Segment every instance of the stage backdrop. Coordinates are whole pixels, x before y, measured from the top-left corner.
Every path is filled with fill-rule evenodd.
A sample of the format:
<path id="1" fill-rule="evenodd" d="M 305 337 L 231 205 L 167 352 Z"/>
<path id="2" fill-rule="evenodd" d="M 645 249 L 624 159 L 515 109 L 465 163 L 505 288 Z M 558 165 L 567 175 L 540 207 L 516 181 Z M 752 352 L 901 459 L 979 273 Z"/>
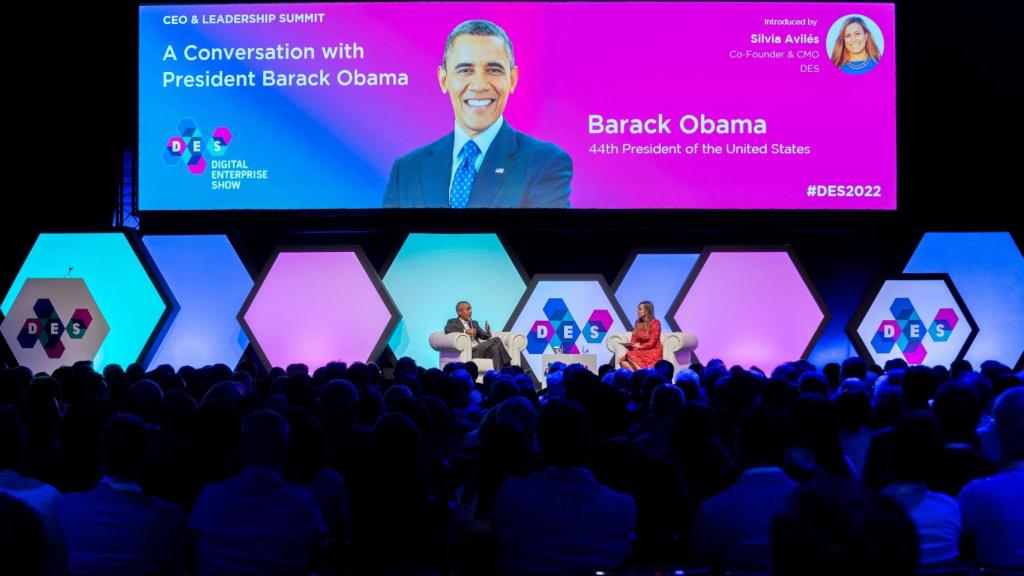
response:
<path id="1" fill-rule="evenodd" d="M 384 2 L 140 7 L 139 80 L 139 189 L 142 210 L 365 208 L 449 206 L 455 112 L 494 120 L 500 113 L 510 128 L 551 144 L 542 146 L 521 135 L 504 142 L 499 135 L 479 169 L 489 188 L 484 197 L 469 197 L 469 207 L 521 207 L 755 209 L 896 209 L 896 66 L 895 11 L 892 3 Z M 446 69 L 448 93 L 442 92 L 438 71 L 447 36 L 468 19 L 488 19 L 505 30 L 511 42 L 513 63 L 499 51 L 499 71 L 488 60 L 466 72 L 457 53 Z M 393 173 L 396 159 L 441 140 Z M 843 53 L 867 58 L 843 64 Z M 393 196 L 384 196 L 390 178 Z"/>

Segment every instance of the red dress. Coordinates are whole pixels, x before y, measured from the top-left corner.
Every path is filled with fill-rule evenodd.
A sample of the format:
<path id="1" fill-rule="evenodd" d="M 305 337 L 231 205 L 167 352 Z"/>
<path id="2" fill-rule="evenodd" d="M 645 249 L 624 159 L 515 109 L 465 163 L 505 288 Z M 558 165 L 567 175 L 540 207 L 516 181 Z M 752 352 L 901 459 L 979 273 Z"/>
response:
<path id="1" fill-rule="evenodd" d="M 638 323 L 633 329 L 631 340 L 635 347 L 627 351 L 626 357 L 639 369 L 653 367 L 655 363 L 663 358 L 663 349 L 660 338 L 661 329 L 659 320 L 653 319 L 649 324 L 649 329 L 647 323 Z"/>

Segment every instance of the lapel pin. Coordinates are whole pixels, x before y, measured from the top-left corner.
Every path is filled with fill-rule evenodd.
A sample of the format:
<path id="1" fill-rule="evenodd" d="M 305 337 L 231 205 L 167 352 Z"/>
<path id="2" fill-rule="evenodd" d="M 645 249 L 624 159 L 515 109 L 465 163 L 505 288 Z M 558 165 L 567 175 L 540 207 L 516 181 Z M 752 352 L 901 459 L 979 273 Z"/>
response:
<path id="1" fill-rule="evenodd" d="M 496 174 L 503 174 L 505 169 L 503 168 L 496 168 L 495 171 Z"/>

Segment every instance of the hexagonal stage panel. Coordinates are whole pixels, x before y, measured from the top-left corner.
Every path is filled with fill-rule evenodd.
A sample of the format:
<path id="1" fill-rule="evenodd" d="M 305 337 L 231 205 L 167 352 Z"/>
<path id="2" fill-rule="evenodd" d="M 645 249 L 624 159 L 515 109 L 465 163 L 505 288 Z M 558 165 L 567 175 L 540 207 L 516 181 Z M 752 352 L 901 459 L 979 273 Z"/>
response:
<path id="1" fill-rule="evenodd" d="M 554 347 L 559 346 L 563 353 L 596 353 L 599 364 L 610 362 L 612 354 L 604 343 L 607 333 L 629 331 L 630 323 L 616 302 L 603 276 L 586 274 L 570 275 L 551 275 L 541 274 L 534 276 L 508 324 L 506 330 L 527 334 L 527 348 L 522 355 L 535 376 L 540 378 L 544 371 L 542 356 L 554 352 Z"/>
<path id="2" fill-rule="evenodd" d="M 143 242 L 179 305 L 179 310 L 168 327 L 160 345 L 154 350 L 151 365 L 169 364 L 176 369 L 184 365 L 199 367 L 219 363 L 234 367 L 248 346 L 248 340 L 237 319 L 237 315 L 253 286 L 252 279 L 226 235 L 151 235 L 143 237 Z"/>
<path id="3" fill-rule="evenodd" d="M 373 360 L 379 355 L 399 318 L 397 308 L 360 248 L 356 247 L 279 248 L 271 257 L 238 315 L 241 324 L 254 348 L 266 366 L 284 366 L 294 363 L 305 363 L 311 371 L 332 361 L 352 362 Z"/>
<path id="4" fill-rule="evenodd" d="M 1024 258 L 1019 247 L 1009 232 L 965 232 L 947 233 L 929 232 L 924 235 L 904 269 L 905 273 L 947 273 L 977 322 L 979 332 L 964 356 L 977 368 L 984 360 L 997 360 L 1012 367 L 1016 364 L 1024 366 Z"/>
<path id="5" fill-rule="evenodd" d="M 867 295 L 847 329 L 850 339 L 864 358 L 882 366 L 890 359 L 902 359 L 912 365 L 949 365 L 963 356 L 978 333 L 977 325 L 948 275 L 942 274 L 906 274 L 884 279 Z"/>
<path id="6" fill-rule="evenodd" d="M 655 315 L 664 322 L 666 330 L 670 324 L 668 320 L 668 311 L 680 292 L 699 257 L 698 253 L 633 250 L 612 286 L 613 291 L 620 306 L 631 315 L 641 301 L 648 300 L 654 305 Z"/>
<path id="7" fill-rule="evenodd" d="M 109 332 L 109 326 L 84 281 L 79 278 L 55 279 L 40 279 L 30 278 L 25 280 L 6 317 L 0 325 L 0 330 L 19 365 L 28 367 L 34 372 L 46 372 L 52 374 L 57 368 L 83 360 L 93 360 Z"/>
<path id="8" fill-rule="evenodd" d="M 691 332 L 700 339 L 700 357 L 703 362 L 717 357 L 729 365 L 756 366 L 767 372 L 784 362 L 806 358 L 828 320 L 827 311 L 822 300 L 789 247 L 711 247 L 703 252 L 687 282 L 669 311 L 669 321 L 673 331 Z"/>
<path id="9" fill-rule="evenodd" d="M 98 370 L 110 363 L 125 365 L 135 362 L 146 364 L 148 353 L 159 341 L 162 334 L 157 328 L 166 325 L 177 309 L 173 297 L 165 291 L 158 271 L 149 272 L 144 251 L 137 251 L 125 233 L 52 233 L 40 234 L 0 306 L 6 315 L 26 278 L 80 278 L 84 280 L 110 327 L 110 332 L 93 358 Z"/>
<path id="10" fill-rule="evenodd" d="M 428 345 L 429 334 L 443 329 L 447 320 L 456 316 L 455 307 L 459 300 L 469 301 L 473 308 L 473 317 L 483 325 L 488 320 L 493 330 L 502 330 L 526 289 L 527 279 L 516 260 L 506 249 L 496 234 L 415 234 L 408 236 L 383 273 L 383 281 L 403 317 L 390 336 L 389 344 L 396 357 L 408 356 L 424 367 L 437 366 L 439 355 Z"/>

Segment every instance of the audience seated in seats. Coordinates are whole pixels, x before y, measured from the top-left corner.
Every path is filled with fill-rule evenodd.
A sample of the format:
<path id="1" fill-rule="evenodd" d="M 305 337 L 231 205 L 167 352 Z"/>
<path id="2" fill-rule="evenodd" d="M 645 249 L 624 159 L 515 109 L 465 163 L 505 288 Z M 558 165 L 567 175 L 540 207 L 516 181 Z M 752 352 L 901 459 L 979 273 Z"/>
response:
<path id="1" fill-rule="evenodd" d="M 542 391 L 520 367 L 508 366 L 477 378 L 473 362 L 428 369 L 402 357 L 389 372 L 364 362 L 262 369 L 251 362 L 144 369 L 142 365 L 96 367 L 85 361 L 34 376 L 28 368 L 0 369 L 0 542 L 3 574 L 179 574 L 514 573 L 704 570 L 788 574 L 894 574 L 977 568 L 1023 571 L 1022 546 L 1023 376 L 996 362 L 925 367 L 892 360 L 883 368 L 855 358 L 820 369 L 804 360 L 747 369 L 715 359 L 672 373 L 670 362 L 637 371 L 606 366 L 596 375 L 580 364 L 551 365 Z"/>
<path id="2" fill-rule="evenodd" d="M 492 531 L 499 545 L 496 570 L 501 573 L 527 574 L 578 573 L 617 566 L 628 557 L 636 523 L 636 508 L 632 498 L 601 485 L 586 467 L 591 445 L 591 430 L 588 416 L 577 403 L 567 400 L 549 402 L 541 412 L 538 429 L 540 449 L 548 467 L 526 478 L 509 477 L 498 491 L 491 514 Z"/>
<path id="3" fill-rule="evenodd" d="M 316 566 L 318 551 L 326 529 L 316 502 L 308 491 L 289 486 L 281 478 L 287 459 L 289 436 L 288 424 L 279 414 L 266 410 L 257 410 L 244 419 L 239 438 L 239 450 L 242 469 L 240 474 L 222 482 L 207 485 L 200 494 L 188 522 L 196 574 L 306 574 Z"/>
<path id="4" fill-rule="evenodd" d="M 970 482 L 960 493 L 958 499 L 963 516 L 966 538 L 977 559 L 984 564 L 1024 570 L 1024 502 L 1024 388 L 1019 385 L 1002 393 L 995 402 L 993 413 L 1001 445 L 1002 469 L 997 474 Z"/>
<path id="5" fill-rule="evenodd" d="M 998 467 L 996 462 L 982 454 L 976 430 L 979 424 L 981 413 L 981 400 L 976 383 L 978 379 L 973 379 L 965 375 L 958 381 L 943 384 L 934 396 L 933 411 L 941 430 L 944 444 L 935 481 L 935 488 L 955 498 L 965 485 L 972 480 L 994 474 Z"/>
<path id="6" fill-rule="evenodd" d="M 103 425 L 100 447 L 100 459 L 103 476 L 97 485 L 88 492 L 66 494 L 57 501 L 56 512 L 57 522 L 66 547 L 68 572 L 78 575 L 98 575 L 173 574 L 179 569 L 182 556 L 183 522 L 181 510 L 177 506 L 143 493 L 141 483 L 150 436 L 144 423 L 139 417 L 118 413 Z"/>
<path id="7" fill-rule="evenodd" d="M 17 499 L 23 502 L 38 516 L 44 530 L 49 549 L 44 555 L 48 560 L 49 574 L 60 574 L 64 561 L 64 548 L 61 535 L 56 522 L 55 506 L 60 494 L 54 487 L 33 478 L 22 475 L 17 469 L 26 449 L 25 432 L 17 411 L 11 406 L 0 403 L 0 493 Z"/>
<path id="8" fill-rule="evenodd" d="M 906 510 L 915 524 L 920 542 L 920 560 L 923 565 L 954 561 L 959 555 L 958 545 L 962 530 L 961 514 L 956 500 L 946 494 L 929 490 L 929 484 L 936 477 L 942 448 L 940 431 L 933 418 L 925 412 L 910 412 L 902 416 L 894 428 L 889 463 L 896 481 L 881 492 L 899 502 Z"/>
<path id="9" fill-rule="evenodd" d="M 918 543 L 913 523 L 901 506 L 889 498 L 866 492 L 850 479 L 826 476 L 814 480 L 797 491 L 771 523 L 772 574 L 779 576 L 863 576 L 867 575 L 910 576 L 915 575 L 918 561 Z"/>
<path id="10" fill-rule="evenodd" d="M 694 530 L 696 556 L 715 568 L 767 570 L 771 567 L 770 526 L 775 515 L 782 511 L 788 499 L 798 487 L 797 483 L 786 476 L 781 467 L 785 451 L 790 444 L 790 424 L 786 414 L 767 408 L 756 408 L 744 418 L 739 438 L 739 456 L 743 471 L 736 483 L 702 503 L 697 513 Z"/>

